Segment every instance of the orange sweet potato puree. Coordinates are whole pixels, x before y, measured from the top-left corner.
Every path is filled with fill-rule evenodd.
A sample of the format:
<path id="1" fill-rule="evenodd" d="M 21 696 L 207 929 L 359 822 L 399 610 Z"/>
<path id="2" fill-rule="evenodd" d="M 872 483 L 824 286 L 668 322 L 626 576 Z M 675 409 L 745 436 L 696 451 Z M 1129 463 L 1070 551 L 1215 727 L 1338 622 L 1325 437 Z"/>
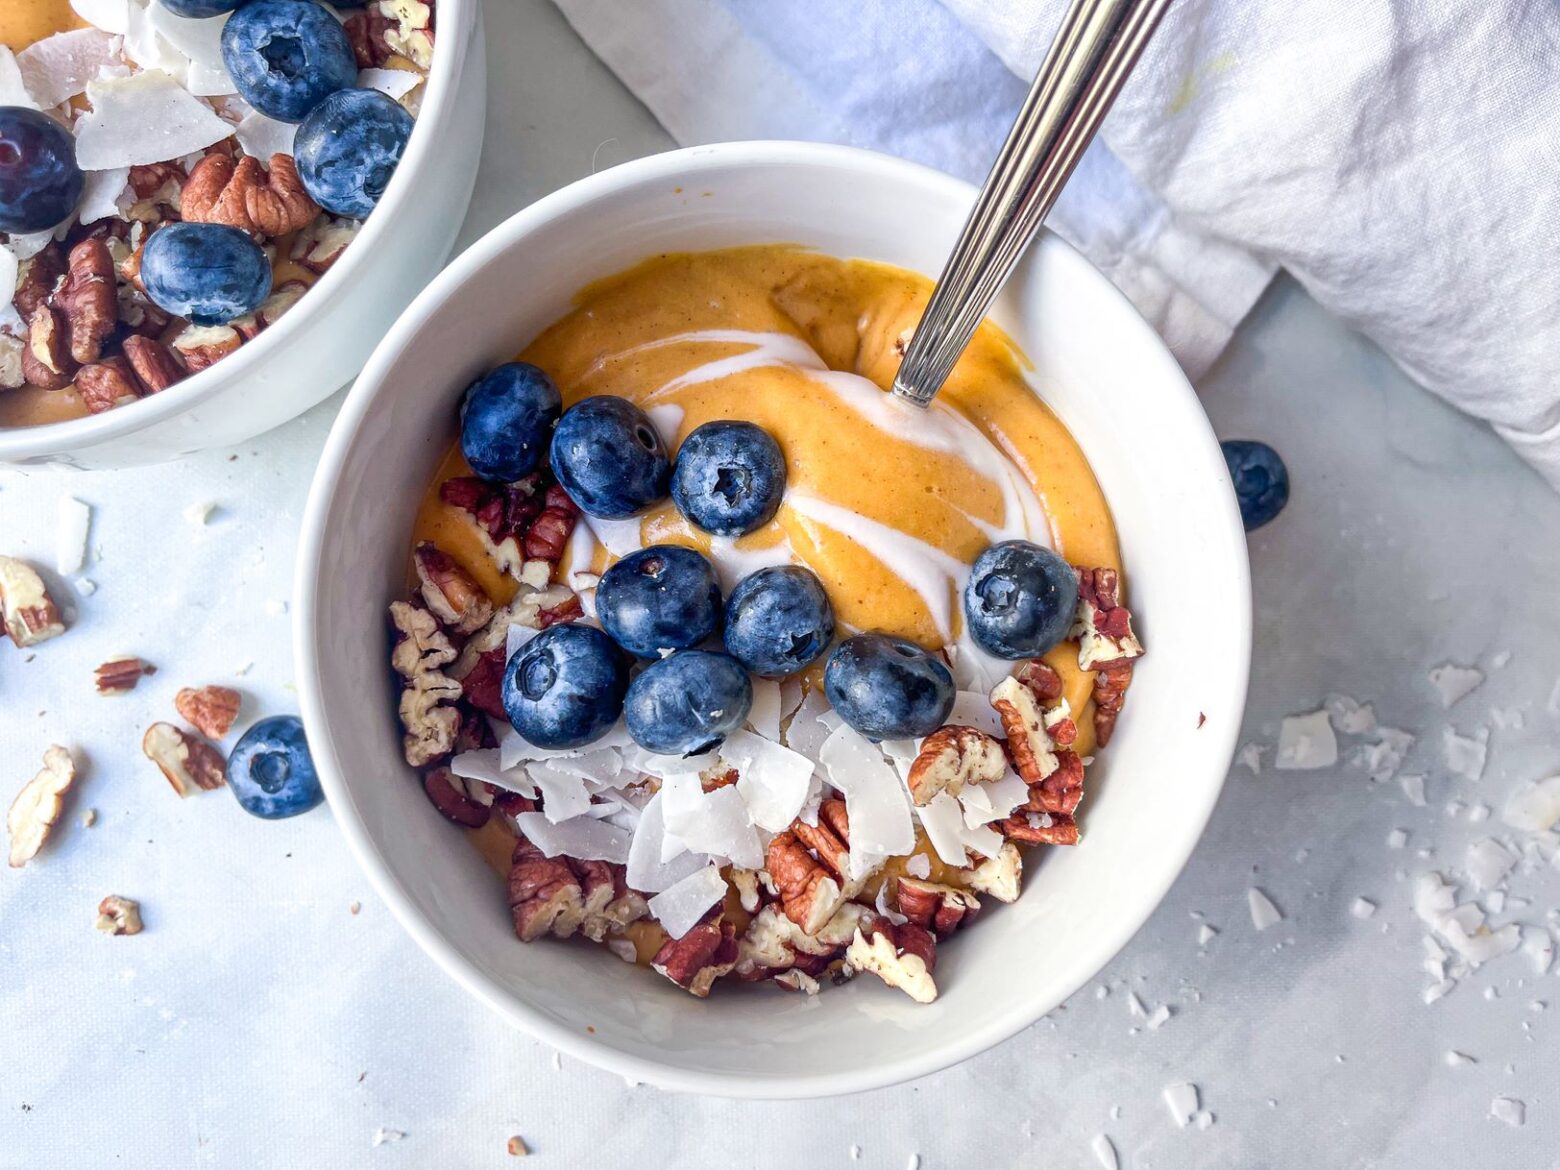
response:
<path id="1" fill-rule="evenodd" d="M 71 8 L 68 0 L 3 0 L 0 4 L 0 44 L 18 52 L 39 40 L 58 32 L 83 26 Z"/>

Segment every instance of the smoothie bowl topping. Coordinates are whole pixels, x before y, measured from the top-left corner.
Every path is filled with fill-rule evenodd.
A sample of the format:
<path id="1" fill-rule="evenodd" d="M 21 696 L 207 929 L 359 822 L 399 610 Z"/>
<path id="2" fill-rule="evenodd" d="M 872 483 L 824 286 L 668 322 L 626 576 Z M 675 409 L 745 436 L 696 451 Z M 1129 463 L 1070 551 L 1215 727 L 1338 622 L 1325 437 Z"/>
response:
<path id="1" fill-rule="evenodd" d="M 808 993 L 866 971 L 922 1003 L 933 1000 L 938 942 L 1020 893 L 1024 846 L 1079 844 L 1086 771 L 1115 728 L 1141 645 L 1131 624 L 1112 517 L 1079 447 L 1024 380 L 1021 356 L 993 326 L 983 326 L 932 409 L 920 412 L 884 394 L 929 286 L 903 270 L 769 246 L 660 257 L 584 290 L 575 309 L 465 391 L 458 443 L 439 468 L 415 521 L 406 596 L 390 608 L 404 754 L 439 813 L 462 829 L 503 878 L 519 939 L 583 937 L 704 997 L 717 981 L 766 982 Z"/>
<path id="2" fill-rule="evenodd" d="M 0 312 L 0 427 L 53 422 L 106 411 L 159 392 L 238 350 L 296 306 L 343 252 L 388 185 L 409 137 L 432 59 L 436 17 L 432 0 L 367 0 L 337 8 L 309 0 L 10 0 L 0 8 L 0 285 L 15 291 Z"/>

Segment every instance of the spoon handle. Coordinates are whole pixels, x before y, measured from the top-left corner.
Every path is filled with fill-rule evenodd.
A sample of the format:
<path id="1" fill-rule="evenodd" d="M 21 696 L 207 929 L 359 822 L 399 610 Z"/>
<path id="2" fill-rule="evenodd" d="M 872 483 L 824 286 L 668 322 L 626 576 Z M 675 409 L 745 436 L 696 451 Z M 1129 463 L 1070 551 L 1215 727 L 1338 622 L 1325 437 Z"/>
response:
<path id="1" fill-rule="evenodd" d="M 935 396 L 1080 159 L 1172 0 L 1073 0 L 1008 137 L 996 159 L 909 344 L 892 388 L 896 395 L 925 408 Z"/>

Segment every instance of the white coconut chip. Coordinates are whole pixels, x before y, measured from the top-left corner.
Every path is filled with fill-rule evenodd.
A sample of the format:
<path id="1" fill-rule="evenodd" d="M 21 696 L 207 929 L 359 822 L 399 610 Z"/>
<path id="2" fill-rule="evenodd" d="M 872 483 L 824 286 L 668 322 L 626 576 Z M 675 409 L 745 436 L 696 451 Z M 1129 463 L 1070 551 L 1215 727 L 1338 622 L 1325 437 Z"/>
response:
<path id="1" fill-rule="evenodd" d="M 565 771 L 548 762 L 534 762 L 526 765 L 526 772 L 541 794 L 544 815 L 555 824 L 591 814 L 592 798 L 583 778 L 577 774 Z"/>
<path id="2" fill-rule="evenodd" d="M 126 201 L 124 197 L 128 189 L 130 167 L 122 167 L 109 170 L 87 172 L 83 193 L 76 210 L 77 219 L 83 224 L 91 224 L 104 219 L 121 217 L 121 210 Z"/>
<path id="3" fill-rule="evenodd" d="M 361 71 L 358 76 L 357 87 L 376 90 L 397 101 L 424 81 L 421 75 L 413 71 L 400 69 L 369 68 Z"/>
<path id="4" fill-rule="evenodd" d="M 827 699 L 820 688 L 816 687 L 808 691 L 797 708 L 784 737 L 786 747 L 816 761 L 823 744 L 831 729 L 824 726 L 822 719 L 832 713 Z"/>
<path id="5" fill-rule="evenodd" d="M 1489 1113 L 1490 1117 L 1512 1127 L 1520 1127 L 1524 1125 L 1525 1119 L 1525 1104 L 1522 1100 L 1504 1097 L 1497 1097 L 1492 1100 Z"/>
<path id="6" fill-rule="evenodd" d="M 660 793 L 666 840 L 661 859 L 667 861 L 682 849 L 726 859 L 743 868 L 760 869 L 764 862 L 763 849 L 756 830 L 748 816 L 746 805 L 734 786 L 727 786 L 705 793 L 698 774 L 671 776 L 664 781 Z"/>
<path id="7" fill-rule="evenodd" d="M 396 1129 L 380 1126 L 375 1130 L 371 1140 L 371 1147 L 376 1148 L 389 1143 L 399 1142 L 407 1136 L 405 1132 Z"/>
<path id="8" fill-rule="evenodd" d="M 1146 1025 L 1150 1030 L 1158 1030 L 1172 1017 L 1172 1010 L 1168 1005 L 1160 1004 L 1147 1016 Z"/>
<path id="9" fill-rule="evenodd" d="M 93 81 L 85 88 L 93 109 L 77 118 L 76 129 L 78 163 L 86 170 L 99 170 L 153 163 L 199 151 L 228 137 L 234 129 L 206 105 L 164 72 L 151 70 L 128 77 Z"/>
<path id="10" fill-rule="evenodd" d="M 711 752 L 689 757 L 666 755 L 650 752 L 636 744 L 631 743 L 622 750 L 624 766 L 631 771 L 664 780 L 674 776 L 694 775 L 718 763 L 718 757 Z"/>
<path id="11" fill-rule="evenodd" d="M 531 744 L 506 724 L 496 728 L 499 733 L 500 766 L 507 770 L 524 763 L 541 760 L 548 761 L 582 756 L 587 752 L 606 748 L 627 749 L 635 747 L 621 721 L 604 736 L 585 747 L 564 749 L 547 749 Z"/>
<path id="12" fill-rule="evenodd" d="M 256 111 L 248 114 L 234 127 L 233 132 L 245 154 L 255 157 L 269 164 L 270 158 L 276 154 L 292 154 L 298 125 L 278 121 Z M 531 630 L 533 635 L 540 630 Z M 511 628 L 529 628 L 512 626 Z"/>
<path id="13" fill-rule="evenodd" d="M 931 869 L 930 859 L 923 853 L 916 853 L 908 858 L 903 864 L 903 868 L 906 875 L 912 878 L 924 880 L 930 877 Z"/>
<path id="14" fill-rule="evenodd" d="M 776 681 L 756 678 L 752 678 L 752 702 L 746 723 L 757 735 L 777 743 L 780 738 L 781 708 L 780 684 Z"/>
<path id="15" fill-rule="evenodd" d="M 1021 777 L 1010 769 L 1001 779 L 991 782 L 966 785 L 957 797 L 963 809 L 966 825 L 975 828 L 1006 818 L 1029 798 L 1029 792 Z"/>
<path id="16" fill-rule="evenodd" d="M 37 109 L 39 104 L 32 96 L 27 87 L 20 68 L 13 53 L 8 47 L 0 45 L 0 106 L 8 106 Z"/>
<path id="17" fill-rule="evenodd" d="M 1202 923 L 1199 927 L 1197 938 L 1198 945 L 1204 947 L 1216 937 L 1218 933 L 1218 929 L 1206 923 Z"/>
<path id="18" fill-rule="evenodd" d="M 1487 728 L 1482 728 L 1472 737 L 1462 736 L 1451 728 L 1445 728 L 1443 739 L 1443 759 L 1448 770 L 1457 776 L 1475 783 L 1482 777 L 1486 762 L 1489 733 Z"/>
<path id="19" fill-rule="evenodd" d="M 1262 758 L 1265 750 L 1265 746 L 1255 743 L 1247 743 L 1241 747 L 1236 757 L 1236 763 L 1248 769 L 1254 775 L 1261 774 Z"/>
<path id="20" fill-rule="evenodd" d="M 1247 892 L 1248 908 L 1253 926 L 1260 932 L 1283 920 L 1283 915 L 1276 905 L 1260 890 L 1252 886 Z"/>
<path id="21" fill-rule="evenodd" d="M 92 514 L 91 507 L 85 503 L 68 495 L 61 495 L 57 502 L 56 551 L 56 571 L 62 575 L 69 575 L 77 572 L 85 565 L 87 544 Z"/>
<path id="22" fill-rule="evenodd" d="M 945 723 L 969 726 L 998 738 L 1006 736 L 1000 718 L 990 702 L 989 692 L 971 691 L 958 691 L 955 696 L 955 702 Z"/>
<path id="23" fill-rule="evenodd" d="M 710 859 L 703 855 L 684 851 L 663 862 L 662 858 L 665 835 L 660 794 L 656 794 L 644 807 L 633 835 L 628 858 L 625 879 L 631 888 L 648 893 L 664 891 L 709 864 Z"/>
<path id="24" fill-rule="evenodd" d="M 926 805 L 915 808 L 915 812 L 939 858 L 946 864 L 962 868 L 968 861 L 966 850 L 972 850 L 987 857 L 995 857 L 1002 847 L 1003 839 L 999 833 L 986 826 L 972 827 L 967 824 L 960 804 L 946 792 L 940 792 Z"/>
<path id="25" fill-rule="evenodd" d="M 1535 973 L 1542 976 L 1548 972 L 1553 963 L 1555 954 L 1555 942 L 1549 931 L 1541 927 L 1524 927 L 1521 931 L 1520 952 L 1529 959 Z"/>
<path id="26" fill-rule="evenodd" d="M 1456 953 L 1474 967 L 1515 950 L 1521 943 L 1521 931 L 1515 924 L 1509 924 L 1494 931 L 1489 930 L 1477 905 L 1473 903 L 1456 904 L 1456 887 L 1446 882 L 1438 872 L 1428 870 L 1416 879 L 1413 897 L 1414 912 L 1433 932 L 1451 946 Z"/>
<path id="27" fill-rule="evenodd" d="M 895 856 L 909 853 L 916 843 L 910 801 L 902 781 L 877 748 L 848 725 L 841 724 L 824 743 L 819 756 L 834 787 L 844 794 L 850 827 L 850 878 L 864 878 L 870 871 L 864 855 Z"/>
<path id="28" fill-rule="evenodd" d="M 739 730 L 728 737 L 719 751 L 723 760 L 737 770 L 739 777 L 735 787 L 745 803 L 752 823 L 769 832 L 780 833 L 796 819 L 807 800 L 812 782 L 814 767 L 813 761 L 763 735 Z"/>
<path id="29" fill-rule="evenodd" d="M 1351 766 L 1366 771 L 1373 782 L 1381 783 L 1392 778 L 1402 764 L 1415 739 L 1408 733 L 1395 728 L 1377 727 L 1375 743 L 1357 745 L 1350 749 L 1346 762 Z"/>
<path id="30" fill-rule="evenodd" d="M 1356 897 L 1349 910 L 1354 918 L 1362 920 L 1372 917 L 1377 909 L 1377 903 L 1363 897 Z"/>
<path id="31" fill-rule="evenodd" d="M 728 885 L 716 865 L 707 865 L 649 899 L 648 906 L 650 912 L 672 938 L 680 938 L 696 925 L 710 909 L 724 899 Z"/>
<path id="32" fill-rule="evenodd" d="M 1165 1086 L 1162 1092 L 1163 1099 L 1168 1110 L 1178 1128 L 1185 1128 L 1191 1121 L 1199 1106 L 1199 1096 L 1197 1086 L 1189 1083 L 1177 1083 Z"/>
<path id="33" fill-rule="evenodd" d="M 1517 855 L 1493 838 L 1484 838 L 1469 844 L 1465 858 L 1465 867 L 1474 888 L 1483 891 L 1492 890 L 1503 883 L 1518 859 Z"/>
<path id="34" fill-rule="evenodd" d="M 1400 829 L 1393 829 L 1389 833 L 1386 839 L 1386 844 L 1389 849 L 1401 849 L 1405 847 L 1409 839 L 1409 835 L 1407 831 Z"/>
<path id="35" fill-rule="evenodd" d="M 1102 1170 L 1120 1170 L 1120 1164 L 1116 1150 L 1108 1136 L 1101 1133 L 1094 1136 L 1090 1144 L 1091 1151 Z"/>
<path id="36" fill-rule="evenodd" d="M 1147 1007 L 1135 991 L 1128 991 L 1127 1004 L 1130 1016 L 1141 1019 L 1147 1016 Z"/>
<path id="37" fill-rule="evenodd" d="M 1401 774 L 1398 778 L 1398 782 L 1405 796 L 1411 804 L 1417 807 L 1426 807 L 1425 776 L 1417 774 Z"/>
<path id="38" fill-rule="evenodd" d="M 188 89 L 197 96 L 220 96 L 234 94 L 235 86 L 222 58 L 221 45 L 222 31 L 228 19 L 227 15 L 209 18 L 188 18 L 177 15 L 160 3 L 155 3 L 147 11 L 147 23 L 169 46 L 188 61 L 186 80 Z"/>
<path id="39" fill-rule="evenodd" d="M 554 825 L 543 813 L 527 812 L 515 817 L 517 830 L 550 857 L 563 855 L 581 860 L 599 860 L 613 862 L 626 862 L 629 854 L 630 836 L 624 829 L 585 815 Z"/>
<path id="40" fill-rule="evenodd" d="M 128 31 L 129 23 L 129 0 L 70 0 L 70 5 L 78 17 L 104 32 L 121 35 Z"/>
<path id="41" fill-rule="evenodd" d="M 454 755 L 449 765 L 453 774 L 459 777 L 488 783 L 505 790 L 533 799 L 537 796 L 537 788 L 523 768 L 504 769 L 500 764 L 500 754 L 498 749 L 475 749 Z"/>
<path id="42" fill-rule="evenodd" d="M 1464 1053 L 1454 1050 L 1448 1050 L 1443 1057 L 1443 1061 L 1449 1067 L 1458 1067 L 1477 1063 L 1476 1058 Z"/>
<path id="43" fill-rule="evenodd" d="M 1287 717 L 1282 721 L 1274 767 L 1282 770 L 1309 770 L 1329 767 L 1337 762 L 1338 754 L 1336 739 L 1327 710 L 1323 709 L 1303 715 Z"/>
<path id="44" fill-rule="evenodd" d="M 895 926 L 909 922 L 907 917 L 888 905 L 887 901 L 890 883 L 885 881 L 879 887 L 874 903 L 874 907 L 877 913 L 885 917 Z"/>
<path id="45" fill-rule="evenodd" d="M 104 67 L 119 62 L 121 43 L 118 38 L 94 28 L 57 33 L 38 41 L 16 54 L 16 61 L 29 92 L 40 108 L 51 109 L 82 93 Z"/>
<path id="46" fill-rule="evenodd" d="M 1486 677 L 1478 668 L 1467 668 L 1448 662 L 1432 668 L 1427 676 L 1437 692 L 1443 707 L 1448 709 L 1480 686 Z"/>
<path id="47" fill-rule="evenodd" d="M 1376 728 L 1376 718 L 1372 704 L 1362 704 L 1350 696 L 1336 693 L 1327 695 L 1324 705 L 1335 730 L 1347 734 L 1356 735 L 1367 734 Z"/>
<path id="48" fill-rule="evenodd" d="M 1560 774 L 1521 786 L 1511 793 L 1502 810 L 1502 820 L 1513 828 L 1534 833 L 1548 831 L 1560 822 Z"/>

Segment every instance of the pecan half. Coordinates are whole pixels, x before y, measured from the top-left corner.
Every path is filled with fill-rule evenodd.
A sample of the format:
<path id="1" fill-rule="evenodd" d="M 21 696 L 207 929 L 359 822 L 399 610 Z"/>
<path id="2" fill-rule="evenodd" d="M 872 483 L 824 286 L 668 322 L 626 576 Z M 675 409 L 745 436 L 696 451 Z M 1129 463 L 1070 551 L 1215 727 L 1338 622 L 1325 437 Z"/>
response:
<path id="1" fill-rule="evenodd" d="M 297 231 L 313 222 L 321 211 L 304 189 L 291 156 L 277 153 L 271 157 L 269 174 L 258 158 L 246 156 L 237 160 L 219 153 L 205 156 L 193 167 L 182 194 L 182 215 L 186 221 L 219 223 L 264 237 L 277 237 Z"/>
<path id="2" fill-rule="evenodd" d="M 1079 641 L 1079 666 L 1084 669 L 1096 669 L 1106 664 L 1122 662 L 1141 656 L 1145 649 L 1132 631 L 1130 611 L 1120 603 L 1120 575 L 1116 569 L 1079 567 L 1079 607 L 1069 636 Z"/>
<path id="3" fill-rule="evenodd" d="M 738 960 L 740 947 L 736 938 L 734 924 L 715 917 L 698 924 L 680 938 L 667 940 L 654 957 L 651 964 L 654 969 L 698 998 L 707 997 L 716 979 L 732 971 Z"/>
<path id="4" fill-rule="evenodd" d="M 876 919 L 858 930 L 845 953 L 846 963 L 856 970 L 875 974 L 890 986 L 902 990 L 916 1002 L 926 1004 L 934 1001 L 938 993 L 931 973 L 935 963 L 935 941 L 924 929 L 908 923 L 895 928 L 882 919 Z"/>
<path id="5" fill-rule="evenodd" d="M 29 564 L 14 558 L 0 557 L 0 612 L 6 633 L 18 648 L 27 648 L 62 634 L 65 628 L 61 615 L 41 577 Z"/>
<path id="6" fill-rule="evenodd" d="M 458 634 L 469 634 L 486 625 L 493 616 L 493 605 L 476 581 L 454 559 L 430 542 L 418 543 L 414 551 L 414 567 L 419 581 L 421 597 L 435 617 Z"/>
<path id="7" fill-rule="evenodd" d="M 23 786 L 7 812 L 7 826 L 10 839 L 9 864 L 11 868 L 21 868 L 39 852 L 62 813 L 64 798 L 74 783 L 76 776 L 75 765 L 68 751 L 59 745 L 52 745 L 45 751 L 42 769 Z"/>
<path id="8" fill-rule="evenodd" d="M 155 668 L 137 657 L 126 657 L 105 662 L 95 669 L 95 683 L 98 694 L 106 696 L 122 695 L 135 689 L 142 677 L 155 673 Z"/>
<path id="9" fill-rule="evenodd" d="M 455 776 L 448 767 L 438 767 L 426 773 L 423 781 L 425 793 L 436 809 L 448 820 L 463 827 L 475 829 L 484 826 L 491 817 L 492 805 L 483 803 L 473 798 L 467 786 L 468 782 Z"/>
<path id="10" fill-rule="evenodd" d="M 982 909 L 978 897 L 966 890 L 955 887 L 902 876 L 897 882 L 896 893 L 898 909 L 910 922 L 932 931 L 940 938 L 972 922 Z"/>
<path id="11" fill-rule="evenodd" d="M 434 670 L 419 674 L 407 680 L 399 704 L 399 716 L 403 726 L 403 756 L 411 766 L 421 768 L 447 756 L 453 750 L 461 723 L 460 712 L 452 704 L 462 696 L 460 684 L 441 672 Z"/>
<path id="12" fill-rule="evenodd" d="M 849 823 L 845 802 L 837 797 L 823 802 L 819 808 L 816 826 L 799 820 L 792 824 L 790 831 L 843 881 L 849 867 Z"/>
<path id="13" fill-rule="evenodd" d="M 549 933 L 569 938 L 579 927 L 584 915 L 583 895 L 579 879 L 563 858 L 548 858 L 528 839 L 519 837 L 513 853 L 508 883 L 508 897 L 516 934 L 522 941 L 529 942 Z"/>
<path id="14" fill-rule="evenodd" d="M 788 918 L 809 935 L 818 932 L 841 907 L 845 897 L 838 875 L 843 869 L 832 872 L 817 858 L 813 856 L 799 838 L 793 827 L 772 839 L 766 855 L 766 868 L 776 888 L 782 909 Z"/>
<path id="15" fill-rule="evenodd" d="M 74 361 L 83 364 L 95 361 L 101 356 L 104 344 L 113 334 L 118 322 L 118 303 L 115 265 L 107 244 L 101 238 L 88 238 L 75 245 L 69 254 L 67 274 L 54 294 L 52 303 L 63 315 L 66 323 L 69 351 Z"/>
<path id="16" fill-rule="evenodd" d="M 141 396 L 140 384 L 129 364 L 122 356 L 111 356 L 82 367 L 77 373 L 75 383 L 78 395 L 91 413 L 99 413 L 136 400 Z"/>
<path id="17" fill-rule="evenodd" d="M 116 936 L 136 935 L 144 929 L 138 901 L 117 895 L 109 895 L 100 901 L 95 926 L 97 930 Z"/>
<path id="18" fill-rule="evenodd" d="M 579 597 L 571 594 L 567 599 L 557 605 L 537 610 L 537 621 L 540 629 L 546 629 L 553 625 L 575 620 L 583 616 L 583 607 Z"/>
<path id="19" fill-rule="evenodd" d="M 394 19 L 381 13 L 376 5 L 371 5 L 362 11 L 353 13 L 343 21 L 359 70 L 383 66 L 393 54 L 385 40 L 385 33 L 396 25 Z"/>
<path id="20" fill-rule="evenodd" d="M 184 379 L 188 375 L 178 357 L 165 345 L 155 339 L 133 334 L 125 338 L 123 345 L 125 355 L 147 395 L 158 393 Z"/>
<path id="21" fill-rule="evenodd" d="M 941 791 L 956 795 L 965 785 L 999 780 L 1006 774 L 1007 760 L 999 741 L 975 728 L 961 725 L 947 725 L 926 737 L 907 777 L 907 786 L 915 806 L 925 806 Z"/>
<path id="22" fill-rule="evenodd" d="M 231 728 L 240 710 L 241 696 L 237 690 L 219 686 L 206 686 L 199 688 L 183 688 L 175 695 L 174 706 L 181 716 L 203 734 L 212 739 L 221 739 Z"/>
<path id="23" fill-rule="evenodd" d="M 1105 747 L 1112 738 L 1115 726 L 1133 676 L 1133 665 L 1128 661 L 1108 668 L 1102 667 L 1096 671 L 1093 690 L 1094 708 L 1093 720 L 1096 746 Z"/>
<path id="24" fill-rule="evenodd" d="M 57 242 L 50 242 L 40 251 L 20 264 L 17 285 L 12 297 L 12 302 L 21 318 L 30 319 L 37 308 L 51 296 L 67 269 L 65 252 Z"/>
<path id="25" fill-rule="evenodd" d="M 204 327 L 191 324 L 179 332 L 172 340 L 171 349 L 185 368 L 192 374 L 207 368 L 226 356 L 238 350 L 244 341 L 237 329 L 227 325 L 220 325 Z"/>
<path id="26" fill-rule="evenodd" d="M 225 760 L 211 744 L 168 723 L 158 722 L 149 727 L 143 738 L 142 752 L 156 764 L 181 799 L 199 791 L 217 789 L 226 783 Z"/>
<path id="27" fill-rule="evenodd" d="M 458 654 L 433 616 L 426 610 L 414 604 L 398 601 L 390 605 L 390 618 L 396 638 L 390 661 L 393 669 L 405 679 L 411 679 L 431 671 L 436 671 L 454 661 Z"/>
<path id="28" fill-rule="evenodd" d="M 41 303 L 36 307 L 28 321 L 29 330 L 27 347 L 23 355 L 24 378 L 28 384 L 46 390 L 58 390 L 70 385 L 78 366 L 69 352 L 69 330 L 62 313 L 48 303 Z"/>

